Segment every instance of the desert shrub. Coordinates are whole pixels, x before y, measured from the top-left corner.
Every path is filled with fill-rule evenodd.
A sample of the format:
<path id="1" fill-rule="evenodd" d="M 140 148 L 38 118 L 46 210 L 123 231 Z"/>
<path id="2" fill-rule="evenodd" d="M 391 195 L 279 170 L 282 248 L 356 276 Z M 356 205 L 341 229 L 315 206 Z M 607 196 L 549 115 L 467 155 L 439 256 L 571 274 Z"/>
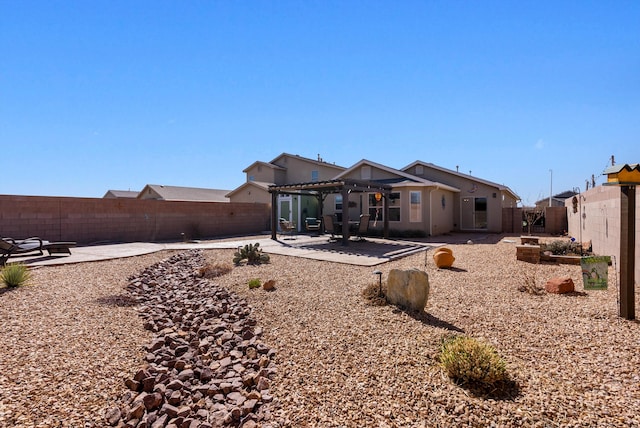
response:
<path id="1" fill-rule="evenodd" d="M 387 305 L 386 294 L 386 288 L 383 283 L 382 294 L 380 291 L 380 284 L 377 282 L 372 282 L 366 286 L 366 288 L 362 291 L 362 295 L 368 304 L 372 306 L 382 306 Z"/>
<path id="2" fill-rule="evenodd" d="M 0 271 L 0 279 L 7 287 L 11 288 L 20 286 L 26 284 L 30 278 L 30 273 L 28 269 L 24 264 L 20 263 L 13 263 L 4 266 Z"/>
<path id="3" fill-rule="evenodd" d="M 248 285 L 251 290 L 252 289 L 257 288 L 261 286 L 261 280 L 257 278 L 256 278 L 248 280 Z"/>
<path id="4" fill-rule="evenodd" d="M 209 279 L 219 277 L 228 273 L 233 269 L 231 265 L 225 264 L 215 263 L 217 264 L 208 264 L 198 269 L 198 273 L 200 277 L 208 278 Z"/>
<path id="5" fill-rule="evenodd" d="M 542 286 L 538 285 L 538 266 L 536 265 L 532 268 L 528 267 L 524 267 L 521 271 L 522 278 L 521 283 L 518 287 L 518 291 L 528 293 L 534 295 L 541 295 L 546 294 L 546 290 Z"/>
<path id="6" fill-rule="evenodd" d="M 270 259 L 269 255 L 262 252 L 262 251 L 259 247 L 259 243 L 253 244 L 248 244 L 243 247 L 239 247 L 237 251 L 234 254 L 233 263 L 238 266 L 242 260 L 247 260 L 247 264 L 255 264 L 268 263 Z"/>
<path id="7" fill-rule="evenodd" d="M 460 385 L 476 385 L 491 386 L 507 380 L 506 363 L 491 345 L 480 342 L 473 338 L 466 336 L 455 336 L 444 340 L 441 346 L 440 363 L 448 376 Z"/>
<path id="8" fill-rule="evenodd" d="M 582 253 L 588 252 L 588 249 L 582 249 L 580 243 L 573 241 L 555 240 L 551 242 L 546 244 L 541 244 L 541 252 L 550 251 L 554 255 L 578 255 Z"/>

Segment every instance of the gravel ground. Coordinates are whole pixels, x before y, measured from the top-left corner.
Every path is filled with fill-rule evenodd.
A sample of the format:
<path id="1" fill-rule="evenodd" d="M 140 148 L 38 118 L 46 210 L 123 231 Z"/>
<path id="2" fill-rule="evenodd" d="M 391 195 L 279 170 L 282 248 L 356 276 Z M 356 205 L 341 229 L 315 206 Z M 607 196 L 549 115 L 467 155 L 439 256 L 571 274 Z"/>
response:
<path id="1" fill-rule="evenodd" d="M 608 291 L 583 291 L 579 266 L 542 264 L 538 266 L 516 261 L 514 244 L 502 242 L 495 244 L 449 245 L 456 258 L 453 270 L 437 270 L 429 254 L 418 254 L 378 266 L 384 282 L 391 268 L 425 268 L 430 277 L 431 295 L 424 315 L 411 314 L 390 306 L 371 306 L 362 296 L 363 289 L 378 281 L 371 268 L 274 255 L 269 265 L 236 267 L 230 274 L 212 280 L 246 298 L 264 331 L 262 340 L 277 351 L 276 364 L 278 371 L 271 392 L 281 405 L 274 413 L 289 427 L 581 426 L 640 426 L 640 324 L 618 318 L 616 278 L 611 267 Z M 142 366 L 142 346 L 150 339 L 135 311 L 120 298 L 128 276 L 167 256 L 167 252 L 134 258 L 78 265 L 42 268 L 33 272 L 33 285 L 0 294 L 0 426 L 37 427 L 103 425 L 103 412 L 123 391 L 123 381 Z M 437 359 L 441 339 L 452 334 L 466 334 L 492 344 L 505 359 L 515 387 L 500 396 L 480 396 L 451 382 L 438 366 Z M 535 294 L 518 291 L 518 287 L 535 282 L 539 286 L 553 276 L 571 276 L 577 291 L 569 295 Z M 250 290 L 247 283 L 250 278 L 276 279 L 276 291 Z M 211 250 L 204 253 L 211 263 L 231 263 L 232 250 Z"/>

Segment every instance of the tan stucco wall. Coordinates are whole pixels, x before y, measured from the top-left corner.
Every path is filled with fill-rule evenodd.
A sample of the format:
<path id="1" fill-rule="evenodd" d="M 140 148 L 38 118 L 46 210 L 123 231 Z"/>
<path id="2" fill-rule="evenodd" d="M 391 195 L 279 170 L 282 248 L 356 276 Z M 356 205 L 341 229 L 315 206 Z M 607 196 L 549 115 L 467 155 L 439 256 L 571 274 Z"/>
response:
<path id="1" fill-rule="evenodd" d="M 278 184 L 311 182 L 312 178 L 311 173 L 314 169 L 318 171 L 318 181 L 329 180 L 333 178 L 345 169 L 326 163 L 321 163 L 311 162 L 307 159 L 294 156 L 287 156 L 285 155 L 276 160 L 275 164 L 287 169 L 286 174 L 286 181 Z"/>
<path id="2" fill-rule="evenodd" d="M 594 254 L 615 256 L 619 261 L 620 245 L 620 188 L 616 186 L 598 186 L 576 196 L 580 199 L 578 213 L 574 213 L 571 199 L 565 201 L 568 219 L 569 235 L 583 242 L 591 241 Z M 636 231 L 635 244 L 635 274 L 636 282 L 640 275 L 640 195 L 636 188 L 636 210 L 635 227 Z"/>
<path id="3" fill-rule="evenodd" d="M 253 181 L 265 182 L 270 183 L 278 183 L 278 173 L 282 174 L 282 171 L 273 168 L 266 165 L 257 164 L 252 167 L 246 171 L 247 177 L 247 181 L 250 181 L 250 177 L 253 177 Z"/>
<path id="4" fill-rule="evenodd" d="M 262 203 L 270 205 L 271 203 L 271 195 L 268 191 L 252 186 L 247 186 L 234 193 L 230 199 L 230 202 L 249 203 Z"/>

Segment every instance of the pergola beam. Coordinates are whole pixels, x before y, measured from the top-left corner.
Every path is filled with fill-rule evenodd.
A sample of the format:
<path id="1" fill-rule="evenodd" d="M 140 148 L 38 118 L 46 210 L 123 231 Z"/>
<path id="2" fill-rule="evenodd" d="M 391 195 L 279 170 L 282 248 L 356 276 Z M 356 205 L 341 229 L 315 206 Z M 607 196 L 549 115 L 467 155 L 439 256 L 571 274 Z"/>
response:
<path id="1" fill-rule="evenodd" d="M 313 182 L 285 184 L 283 185 L 273 185 L 269 186 L 269 191 L 272 196 L 272 207 L 271 236 L 273 240 L 277 240 L 277 196 L 280 194 L 316 195 L 320 202 L 320 211 L 323 211 L 324 195 L 332 193 L 338 193 L 342 195 L 343 203 L 342 245 L 348 245 L 349 235 L 348 215 L 349 197 L 350 193 L 380 193 L 383 198 L 384 227 L 383 236 L 388 239 L 388 215 L 389 211 L 388 202 L 388 197 L 393 189 L 390 185 L 373 181 L 350 179 L 341 179 Z"/>

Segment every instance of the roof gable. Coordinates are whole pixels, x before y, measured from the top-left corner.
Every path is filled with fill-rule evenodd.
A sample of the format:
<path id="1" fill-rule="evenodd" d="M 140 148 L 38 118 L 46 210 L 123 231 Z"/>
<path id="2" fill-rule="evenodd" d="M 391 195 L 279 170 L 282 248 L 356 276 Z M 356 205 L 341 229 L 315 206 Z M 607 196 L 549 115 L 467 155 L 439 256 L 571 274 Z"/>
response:
<path id="1" fill-rule="evenodd" d="M 421 177 L 415 176 L 404 171 L 395 169 L 363 158 L 362 160 L 344 171 L 334 178 L 338 179 L 345 176 L 363 166 L 370 166 L 381 170 L 391 174 L 396 175 L 397 179 L 393 179 L 373 180 L 391 184 L 397 184 L 401 183 L 408 184 L 412 183 L 436 187 L 455 192 L 460 192 L 458 188 L 441 183 L 428 180 Z"/>
<path id="2" fill-rule="evenodd" d="M 520 197 L 507 186 L 503 185 L 466 174 L 465 174 L 442 167 L 438 166 L 434 164 L 417 160 L 401 169 L 405 171 L 418 165 L 455 176 L 461 178 L 474 181 L 497 189 L 511 194 L 515 199 L 520 200 Z"/>
<path id="3" fill-rule="evenodd" d="M 144 200 L 146 195 L 151 191 L 158 195 L 159 199 L 170 201 L 196 201 L 219 202 L 227 202 L 229 201 L 226 195 L 230 190 L 186 187 L 147 184 L 137 197 Z"/>
<path id="4" fill-rule="evenodd" d="M 315 159 L 307 158 L 296 154 L 292 154 L 283 152 L 271 161 L 270 163 L 277 166 L 277 162 L 281 160 L 285 157 L 293 158 L 313 164 L 318 165 L 325 167 L 329 167 L 334 168 L 339 170 L 343 170 L 346 168 L 335 164 L 325 162 L 319 155 L 317 160 Z"/>
<path id="5" fill-rule="evenodd" d="M 276 184 L 274 183 L 255 181 L 247 181 L 238 187 L 229 192 L 225 196 L 228 198 L 230 198 L 237 193 L 249 187 L 254 187 L 264 191 L 268 192 L 270 186 Z"/>

